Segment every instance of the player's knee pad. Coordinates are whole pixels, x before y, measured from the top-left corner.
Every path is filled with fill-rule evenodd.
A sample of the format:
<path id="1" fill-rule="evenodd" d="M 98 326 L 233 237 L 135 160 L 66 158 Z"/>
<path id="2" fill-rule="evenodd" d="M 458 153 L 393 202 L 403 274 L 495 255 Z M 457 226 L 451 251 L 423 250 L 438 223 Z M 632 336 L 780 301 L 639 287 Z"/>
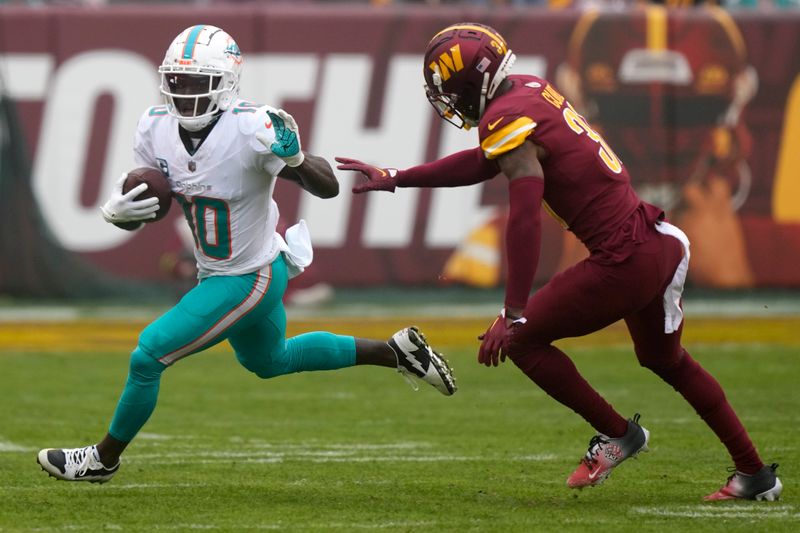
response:
<path id="1" fill-rule="evenodd" d="M 165 370 L 166 366 L 148 353 L 139 346 L 132 352 L 130 359 L 129 370 L 130 375 L 135 377 L 140 380 L 148 380 L 159 379 L 162 372 Z"/>

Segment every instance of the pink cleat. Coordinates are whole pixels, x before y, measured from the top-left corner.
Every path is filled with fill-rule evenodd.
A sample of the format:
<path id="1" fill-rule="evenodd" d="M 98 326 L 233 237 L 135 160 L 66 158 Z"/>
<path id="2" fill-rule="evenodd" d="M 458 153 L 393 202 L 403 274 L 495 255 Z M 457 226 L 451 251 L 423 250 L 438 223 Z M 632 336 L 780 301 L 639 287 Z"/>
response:
<path id="1" fill-rule="evenodd" d="M 642 451 L 648 451 L 649 431 L 638 424 L 640 415 L 636 414 L 633 418 L 628 420 L 628 430 L 624 436 L 617 438 L 611 438 L 601 434 L 594 436 L 590 441 L 588 451 L 582 459 L 578 467 L 567 479 L 567 485 L 571 488 L 580 488 L 601 484 L 610 474 L 613 469 L 625 460 L 636 455 Z"/>

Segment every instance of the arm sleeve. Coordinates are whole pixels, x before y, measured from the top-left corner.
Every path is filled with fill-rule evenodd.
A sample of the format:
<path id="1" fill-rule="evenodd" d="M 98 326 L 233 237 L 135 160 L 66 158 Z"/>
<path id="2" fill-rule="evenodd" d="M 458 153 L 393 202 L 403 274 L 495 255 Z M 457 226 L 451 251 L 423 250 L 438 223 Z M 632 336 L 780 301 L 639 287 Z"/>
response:
<path id="1" fill-rule="evenodd" d="M 399 171 L 397 175 L 397 187 L 455 187 L 472 185 L 491 179 L 500 172 L 496 163 L 488 160 L 484 157 L 481 148 L 476 148 L 458 152 L 438 160 Z"/>
<path id="2" fill-rule="evenodd" d="M 505 307 L 524 308 L 529 296 L 539 259 L 541 240 L 541 204 L 545 184 L 541 177 L 530 176 L 512 180 L 509 185 L 509 215 L 506 228 L 506 253 L 508 273 L 505 295 Z"/>

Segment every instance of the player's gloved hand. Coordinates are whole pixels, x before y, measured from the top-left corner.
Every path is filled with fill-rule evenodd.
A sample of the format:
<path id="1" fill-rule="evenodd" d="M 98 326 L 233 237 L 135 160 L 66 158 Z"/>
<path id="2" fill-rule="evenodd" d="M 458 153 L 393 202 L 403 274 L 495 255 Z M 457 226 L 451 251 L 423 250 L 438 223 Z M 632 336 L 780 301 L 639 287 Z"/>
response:
<path id="1" fill-rule="evenodd" d="M 505 316 L 505 308 L 483 335 L 479 335 L 477 339 L 482 340 L 478 355 L 478 362 L 487 366 L 498 366 L 499 362 L 505 362 L 507 355 L 507 351 L 510 337 L 513 332 L 515 327 L 526 322 L 525 317 L 516 319 Z"/>
<path id="2" fill-rule="evenodd" d="M 102 212 L 104 220 L 110 223 L 118 223 L 142 221 L 155 218 L 159 207 L 158 198 L 152 197 L 141 200 L 134 200 L 138 195 L 145 191 L 148 187 L 146 183 L 142 183 L 127 192 L 123 194 L 122 190 L 127 177 L 127 173 L 123 173 L 115 185 L 112 191 L 111 196 L 105 204 L 100 208 Z"/>
<path id="3" fill-rule="evenodd" d="M 277 112 L 266 111 L 273 125 L 275 136 L 275 140 L 271 143 L 263 133 L 255 133 L 256 138 L 274 154 L 285 161 L 288 166 L 292 167 L 296 167 L 302 164 L 305 158 L 304 154 L 301 149 L 301 145 L 299 137 L 299 128 L 295 120 L 290 114 L 280 108 Z"/>
<path id="4" fill-rule="evenodd" d="M 358 160 L 340 157 L 335 157 L 335 160 L 340 164 L 336 167 L 340 170 L 347 170 L 359 172 L 368 180 L 360 184 L 353 186 L 352 191 L 354 194 L 358 194 L 370 191 L 385 191 L 394 192 L 397 185 L 397 176 L 398 170 L 394 168 L 380 168 L 362 162 Z"/>

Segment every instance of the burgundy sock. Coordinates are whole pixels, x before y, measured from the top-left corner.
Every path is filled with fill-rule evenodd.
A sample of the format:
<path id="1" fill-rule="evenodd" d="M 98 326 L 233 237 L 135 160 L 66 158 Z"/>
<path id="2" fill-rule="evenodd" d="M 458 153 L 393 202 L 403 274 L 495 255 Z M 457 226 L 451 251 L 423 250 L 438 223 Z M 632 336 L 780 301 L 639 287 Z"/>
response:
<path id="1" fill-rule="evenodd" d="M 535 383 L 549 395 L 581 416 L 597 431 L 614 438 L 623 436 L 627 431 L 628 425 L 626 419 L 619 415 L 607 401 L 594 390 L 588 382 L 580 375 L 571 359 L 554 346 L 544 346 L 513 359 L 516 365 Z"/>
<path id="2" fill-rule="evenodd" d="M 746 430 L 726 398 L 724 392 L 716 379 L 704 369 L 684 350 L 683 356 L 676 366 L 665 369 L 653 370 L 684 397 L 722 442 L 729 452 L 737 470 L 746 474 L 754 474 L 764 466 Z"/>

